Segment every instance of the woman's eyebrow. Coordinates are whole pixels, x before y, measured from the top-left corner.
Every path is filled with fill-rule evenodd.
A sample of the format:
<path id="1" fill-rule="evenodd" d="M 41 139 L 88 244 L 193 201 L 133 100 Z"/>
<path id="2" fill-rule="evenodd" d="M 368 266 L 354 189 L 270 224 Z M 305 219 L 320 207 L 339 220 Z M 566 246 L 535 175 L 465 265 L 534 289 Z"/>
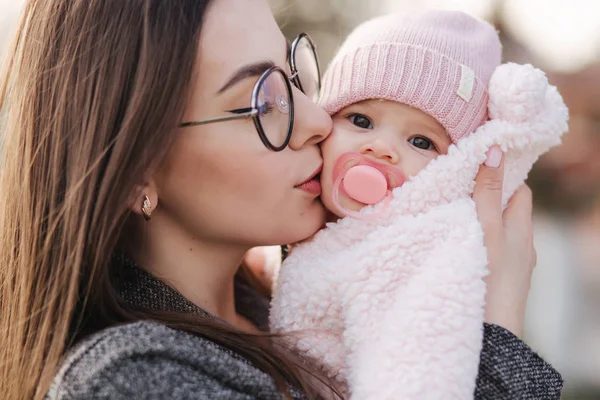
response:
<path id="1" fill-rule="evenodd" d="M 241 81 L 250 77 L 260 76 L 267 70 L 275 66 L 275 63 L 271 61 L 264 61 L 252 64 L 249 64 L 238 69 L 222 88 L 216 94 L 221 94 L 227 90 Z"/>

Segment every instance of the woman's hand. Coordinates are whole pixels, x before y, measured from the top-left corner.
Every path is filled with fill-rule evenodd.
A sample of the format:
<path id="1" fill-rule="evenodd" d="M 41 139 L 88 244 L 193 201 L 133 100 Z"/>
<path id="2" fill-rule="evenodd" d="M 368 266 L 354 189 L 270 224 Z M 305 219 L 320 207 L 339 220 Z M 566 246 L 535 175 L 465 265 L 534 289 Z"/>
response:
<path id="1" fill-rule="evenodd" d="M 513 195 L 506 210 L 502 214 L 501 203 L 502 199 L 503 163 L 501 150 L 495 147 L 490 150 L 486 164 L 482 165 L 476 179 L 476 186 L 473 197 L 477 207 L 478 218 L 483 227 L 489 263 L 489 274 L 486 278 L 487 287 L 485 317 L 486 322 L 501 326 L 518 336 L 521 336 L 525 313 L 527 296 L 530 288 L 531 277 L 536 263 L 536 254 L 533 244 L 532 211 L 532 192 L 525 184 Z"/>

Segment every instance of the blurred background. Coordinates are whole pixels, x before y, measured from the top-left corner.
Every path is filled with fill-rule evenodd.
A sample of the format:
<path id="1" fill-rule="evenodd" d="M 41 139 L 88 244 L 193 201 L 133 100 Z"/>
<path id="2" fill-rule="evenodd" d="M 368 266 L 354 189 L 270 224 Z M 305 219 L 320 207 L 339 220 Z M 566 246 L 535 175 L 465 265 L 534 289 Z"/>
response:
<path id="1" fill-rule="evenodd" d="M 538 162 L 528 182 L 534 190 L 535 206 L 535 236 L 538 260 L 529 301 L 525 333 L 525 340 L 562 373 L 566 380 L 565 399 L 600 399 L 600 2 L 590 0 L 269 0 L 284 32 L 290 40 L 303 31 L 309 32 L 317 44 L 322 67 L 325 68 L 346 35 L 358 24 L 380 14 L 407 10 L 418 6 L 461 10 L 485 19 L 495 25 L 500 32 L 504 48 L 504 60 L 531 64 L 546 71 L 552 84 L 557 85 L 570 109 L 570 129 L 562 146 L 553 150 Z M 23 0 L 0 0 L 0 50 L 4 49 Z"/>

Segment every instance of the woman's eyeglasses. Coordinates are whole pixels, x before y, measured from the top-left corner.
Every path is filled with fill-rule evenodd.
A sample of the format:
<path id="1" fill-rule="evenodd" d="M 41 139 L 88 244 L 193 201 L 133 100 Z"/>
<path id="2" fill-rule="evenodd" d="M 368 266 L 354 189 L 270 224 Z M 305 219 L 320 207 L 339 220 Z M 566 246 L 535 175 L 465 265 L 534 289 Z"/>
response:
<path id="1" fill-rule="evenodd" d="M 321 77 L 317 55 L 313 41 L 306 33 L 302 33 L 294 41 L 291 46 L 289 61 L 292 74 L 288 77 L 284 70 L 274 66 L 265 71 L 259 78 L 253 88 L 250 107 L 230 111 L 232 115 L 182 123 L 179 127 L 187 127 L 227 121 L 244 118 L 252 118 L 260 138 L 264 145 L 270 150 L 279 151 L 285 149 L 290 141 L 294 122 L 294 106 L 291 82 L 308 97 L 316 103 L 321 85 Z"/>

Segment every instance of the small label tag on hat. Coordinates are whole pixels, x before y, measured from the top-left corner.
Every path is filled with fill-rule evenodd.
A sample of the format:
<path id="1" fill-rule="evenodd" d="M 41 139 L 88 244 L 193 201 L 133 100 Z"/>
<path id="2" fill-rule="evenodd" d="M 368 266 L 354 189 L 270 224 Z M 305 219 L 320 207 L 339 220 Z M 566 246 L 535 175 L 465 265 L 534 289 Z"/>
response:
<path id="1" fill-rule="evenodd" d="M 461 65 L 462 68 L 461 73 L 461 78 L 459 87 L 456 94 L 467 102 L 471 101 L 474 84 L 475 76 L 474 71 L 465 65 Z"/>

